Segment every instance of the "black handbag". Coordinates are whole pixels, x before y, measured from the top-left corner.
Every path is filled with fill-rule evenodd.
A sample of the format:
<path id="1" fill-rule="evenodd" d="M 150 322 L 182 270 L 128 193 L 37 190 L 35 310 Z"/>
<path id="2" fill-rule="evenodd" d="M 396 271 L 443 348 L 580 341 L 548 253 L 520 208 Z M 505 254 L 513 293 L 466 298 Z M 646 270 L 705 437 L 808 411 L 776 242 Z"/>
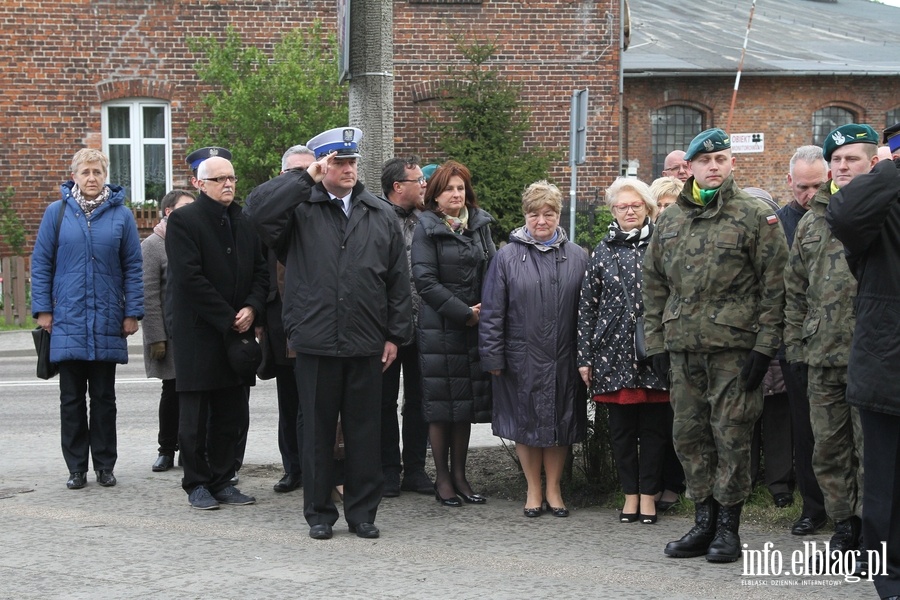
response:
<path id="1" fill-rule="evenodd" d="M 58 364 L 50 361 L 50 333 L 39 326 L 32 330 L 33 339 L 37 356 L 37 361 L 36 374 L 38 378 L 48 380 L 57 375 L 59 371 Z"/>
<path id="2" fill-rule="evenodd" d="M 638 314 L 630 309 L 632 320 L 635 326 L 634 337 L 635 357 L 638 363 L 648 359 L 644 328 L 644 318 L 643 314 Z M 619 265 L 619 280 L 625 299 L 629 306 L 633 306 L 628 291 L 625 286 L 624 281 L 624 276 L 621 269 L 621 265 Z M 614 260 L 618 264 L 618 258 L 613 254 Z"/>
<path id="3" fill-rule="evenodd" d="M 50 342 L 51 334 L 39 326 L 32 331 L 33 340 L 37 356 L 36 376 L 41 379 L 48 380 L 54 377 L 58 374 L 59 370 L 58 364 L 50 361 Z M 60 231 L 65 211 L 65 201 L 62 201 L 58 217 L 56 230 L 50 281 L 51 291 L 52 297 L 52 289 L 55 273 Z"/>

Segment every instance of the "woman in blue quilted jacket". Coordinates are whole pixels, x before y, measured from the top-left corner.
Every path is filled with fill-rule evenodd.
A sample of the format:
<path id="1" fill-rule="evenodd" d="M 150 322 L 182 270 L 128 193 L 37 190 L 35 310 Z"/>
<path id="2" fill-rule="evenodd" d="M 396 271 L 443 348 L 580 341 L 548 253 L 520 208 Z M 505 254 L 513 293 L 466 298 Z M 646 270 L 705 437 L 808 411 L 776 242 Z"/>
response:
<path id="1" fill-rule="evenodd" d="M 117 483 L 113 471 L 117 458 L 115 376 L 117 363 L 128 363 L 126 337 L 138 331 L 138 320 L 143 317 L 142 259 L 139 236 L 131 210 L 124 205 L 125 191 L 121 186 L 106 184 L 109 160 L 101 151 L 83 148 L 74 155 L 71 165 L 72 180 L 61 185 L 61 200 L 50 205 L 43 216 L 32 256 L 32 312 L 39 326 L 51 333 L 50 360 L 59 365 L 62 451 L 70 474 L 66 484 L 70 490 L 85 487 L 90 454 L 98 483 L 109 488 Z M 86 400 L 88 389 L 90 396 L 89 410 Z"/>

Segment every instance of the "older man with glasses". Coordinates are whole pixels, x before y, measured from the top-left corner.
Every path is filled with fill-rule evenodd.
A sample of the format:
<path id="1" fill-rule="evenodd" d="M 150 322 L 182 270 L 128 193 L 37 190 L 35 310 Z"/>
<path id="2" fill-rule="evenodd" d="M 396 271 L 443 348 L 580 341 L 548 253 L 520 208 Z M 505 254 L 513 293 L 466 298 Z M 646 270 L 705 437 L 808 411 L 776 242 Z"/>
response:
<path id="1" fill-rule="evenodd" d="M 664 167 L 662 171 L 663 176 L 677 177 L 683 184 L 691 177 L 692 173 L 690 163 L 685 158 L 685 152 L 681 150 L 674 150 L 667 155 L 664 161 Z"/>

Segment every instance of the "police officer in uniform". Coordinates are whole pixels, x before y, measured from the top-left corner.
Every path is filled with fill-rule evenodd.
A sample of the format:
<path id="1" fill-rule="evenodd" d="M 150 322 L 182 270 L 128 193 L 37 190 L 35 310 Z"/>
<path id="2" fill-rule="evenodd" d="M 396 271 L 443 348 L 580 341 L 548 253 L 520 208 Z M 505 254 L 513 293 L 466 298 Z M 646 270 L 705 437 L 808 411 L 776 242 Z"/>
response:
<path id="1" fill-rule="evenodd" d="M 858 412 L 847 403 L 847 368 L 855 320 L 854 305 L 857 283 L 848 266 L 843 245 L 830 231 L 825 220 L 826 209 L 834 193 L 858 176 L 869 172 L 877 161 L 876 151 L 879 137 L 869 125 L 848 124 L 837 128 L 826 137 L 823 147 L 823 157 L 829 162 L 832 178 L 821 187 L 809 204 L 809 210 L 799 221 L 785 274 L 786 301 L 784 338 L 787 358 L 792 370 L 808 368 L 808 392 L 811 424 L 815 442 L 811 464 L 824 497 L 826 513 L 833 519 L 835 529 L 829 548 L 843 552 L 857 548 L 860 530 L 863 438 Z"/>
<path id="2" fill-rule="evenodd" d="M 743 503 L 751 491 L 750 448 L 753 429 L 764 405 L 761 384 L 771 359 L 780 346 L 784 303 L 783 272 L 789 250 L 773 209 L 741 190 L 734 180 L 730 138 L 722 129 L 714 128 L 701 132 L 691 143 L 684 158 L 690 162 L 692 172 L 675 204 L 660 215 L 645 257 L 643 268 L 646 344 L 655 371 L 662 379 L 670 378 L 671 401 L 674 411 L 673 437 L 676 451 L 685 470 L 688 496 L 696 503 L 695 526 L 683 537 L 666 545 L 665 555 L 681 558 L 705 555 L 709 562 L 732 562 L 741 556 L 739 521 Z"/>

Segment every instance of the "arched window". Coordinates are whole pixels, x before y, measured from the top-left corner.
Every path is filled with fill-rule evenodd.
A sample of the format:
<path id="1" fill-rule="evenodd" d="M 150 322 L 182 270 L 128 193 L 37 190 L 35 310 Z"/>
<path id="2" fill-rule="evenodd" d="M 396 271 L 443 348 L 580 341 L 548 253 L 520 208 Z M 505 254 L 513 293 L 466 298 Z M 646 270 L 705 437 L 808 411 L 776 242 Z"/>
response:
<path id="1" fill-rule="evenodd" d="M 856 122 L 857 115 L 849 110 L 838 106 L 829 106 L 818 110 L 813 113 L 813 144 L 821 146 L 824 142 L 826 136 L 835 129 L 843 125 Z"/>
<path id="2" fill-rule="evenodd" d="M 699 133 L 705 129 L 704 117 L 703 113 L 691 107 L 682 105 L 671 105 L 651 112 L 651 129 L 654 178 L 659 177 L 662 172 L 666 155 L 673 150 L 686 150 L 692 139 Z"/>
<path id="3" fill-rule="evenodd" d="M 147 202 L 159 201 L 171 187 L 171 149 L 170 110 L 168 102 L 150 99 L 114 100 L 103 105 L 102 118 L 103 150 L 110 158 L 109 182 L 126 188 L 126 200 L 133 206 L 140 206 Z"/>

